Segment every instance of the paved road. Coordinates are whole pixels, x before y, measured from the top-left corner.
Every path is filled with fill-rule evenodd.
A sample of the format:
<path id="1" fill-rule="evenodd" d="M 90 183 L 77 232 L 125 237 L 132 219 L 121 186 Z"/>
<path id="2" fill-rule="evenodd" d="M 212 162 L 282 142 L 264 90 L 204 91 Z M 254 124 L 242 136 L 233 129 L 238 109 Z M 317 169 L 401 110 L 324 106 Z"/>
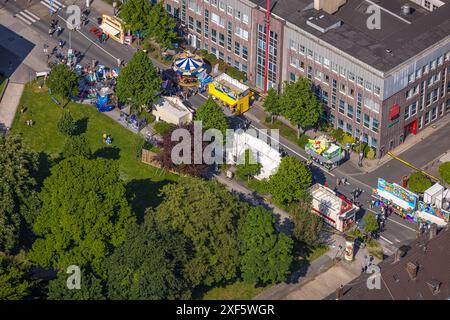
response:
<path id="1" fill-rule="evenodd" d="M 71 41 L 72 48 L 82 52 L 84 56 L 82 63 L 89 63 L 94 59 L 107 66 L 117 66 L 117 58 L 127 61 L 131 58 L 135 50 L 128 46 L 120 44 L 111 40 L 103 44 L 96 42 L 95 36 L 88 32 L 89 28 L 97 26 L 94 18 L 101 15 L 92 8 L 90 16 L 92 20 L 78 32 L 72 32 Z M 29 5 L 27 0 L 18 0 L 15 2 L 8 2 L 2 9 L 16 15 L 25 10 L 40 18 L 29 25 L 18 18 L 18 23 L 22 23 L 24 26 L 32 29 L 46 39 L 51 46 L 57 45 L 57 37 L 48 37 L 48 31 L 50 19 L 48 8 L 35 0 Z M 402 243 L 412 240 L 415 236 L 414 229 L 414 225 L 397 217 L 392 217 L 390 222 L 386 226 L 386 230 L 383 234 L 383 238 L 390 244 L 397 246 Z M 338 187 L 338 191 L 349 197 L 351 190 L 356 187 L 359 187 L 365 191 L 361 197 L 360 201 L 364 204 L 370 199 L 371 188 L 375 185 L 372 180 L 368 180 L 363 176 L 355 178 L 350 176 L 348 178 L 350 184 Z M 328 182 L 329 186 L 333 188 L 336 185 L 336 176 L 343 176 L 339 169 L 330 173 L 314 166 L 312 169 L 315 181 L 322 183 Z M 292 142 L 280 136 L 280 144 L 288 153 L 304 160 L 306 156 L 305 152 Z M 263 116 L 257 108 L 251 108 L 244 118 L 250 121 L 252 127 L 258 129 L 266 129 L 260 120 Z M 198 95 L 193 97 L 189 100 L 193 107 L 198 107 L 205 101 L 204 97 Z M 69 30 L 64 30 L 59 38 L 69 42 Z M 36 47 L 42 46 L 42 60 L 46 60 L 43 50 L 43 43 L 34 43 Z M 65 18 L 64 10 L 57 13 L 60 17 L 60 24 Z M 162 64 L 155 62 L 158 67 L 165 68 Z M 235 118 L 233 123 L 239 123 L 239 119 Z M 362 210 L 360 215 L 364 214 L 364 210 Z"/>

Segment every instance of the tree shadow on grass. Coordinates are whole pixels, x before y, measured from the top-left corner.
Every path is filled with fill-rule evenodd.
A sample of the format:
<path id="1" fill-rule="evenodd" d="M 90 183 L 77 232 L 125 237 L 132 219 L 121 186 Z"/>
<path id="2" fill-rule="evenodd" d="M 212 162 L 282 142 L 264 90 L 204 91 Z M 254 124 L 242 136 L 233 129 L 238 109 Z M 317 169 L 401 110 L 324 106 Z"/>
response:
<path id="1" fill-rule="evenodd" d="M 101 158 L 113 160 L 118 160 L 120 157 L 120 149 L 117 147 L 111 146 L 113 147 L 104 147 L 96 150 L 93 155 L 95 159 L 96 158 Z"/>
<path id="2" fill-rule="evenodd" d="M 88 121 L 88 117 L 84 117 L 76 121 L 76 126 L 75 135 L 80 135 L 84 133 L 86 133 L 87 129 Z"/>
<path id="3" fill-rule="evenodd" d="M 49 175 L 50 177 L 50 170 L 52 166 L 56 163 L 54 159 L 51 159 L 47 153 L 43 152 L 39 152 L 38 155 L 38 166 L 36 174 L 35 172 L 35 177 L 37 184 L 37 190 L 38 192 L 42 188 L 43 182 Z"/>
<path id="4" fill-rule="evenodd" d="M 172 181 L 166 180 L 155 182 L 150 179 L 135 179 L 130 181 L 126 184 L 127 198 L 128 202 L 131 204 L 132 210 L 136 213 L 138 222 L 139 224 L 143 221 L 146 209 L 150 207 L 156 207 L 161 203 L 163 199 L 159 196 L 159 192 L 160 188 Z"/>

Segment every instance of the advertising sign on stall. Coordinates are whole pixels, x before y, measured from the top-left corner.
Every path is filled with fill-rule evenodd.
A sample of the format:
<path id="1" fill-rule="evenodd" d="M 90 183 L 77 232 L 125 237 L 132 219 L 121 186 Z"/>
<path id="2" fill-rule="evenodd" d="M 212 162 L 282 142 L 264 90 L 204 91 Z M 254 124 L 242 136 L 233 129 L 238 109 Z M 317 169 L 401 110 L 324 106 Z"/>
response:
<path id="1" fill-rule="evenodd" d="M 377 194 L 386 199 L 390 200 L 399 206 L 407 210 L 409 209 L 414 210 L 416 209 L 418 198 L 419 197 L 415 194 L 395 183 L 390 183 L 385 180 L 381 178 L 378 178 Z"/>

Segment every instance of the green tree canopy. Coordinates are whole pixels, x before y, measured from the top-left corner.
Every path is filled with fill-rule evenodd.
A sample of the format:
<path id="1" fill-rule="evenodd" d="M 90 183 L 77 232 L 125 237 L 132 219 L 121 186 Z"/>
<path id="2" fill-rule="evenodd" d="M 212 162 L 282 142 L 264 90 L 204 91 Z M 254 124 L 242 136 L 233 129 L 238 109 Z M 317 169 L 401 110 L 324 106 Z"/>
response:
<path id="1" fill-rule="evenodd" d="M 162 81 L 153 65 L 152 61 L 144 52 L 139 50 L 134 54 L 132 58 L 128 63 L 126 67 L 122 69 L 117 79 L 116 93 L 121 102 L 126 103 L 131 103 L 133 109 L 141 111 L 141 107 L 149 108 L 157 99 L 157 94 L 159 94 L 161 90 Z"/>
<path id="2" fill-rule="evenodd" d="M 428 177 L 427 177 L 423 174 L 419 172 L 415 172 L 410 175 L 410 176 L 407 183 L 409 191 L 410 190 L 416 193 L 422 193 L 430 187 L 431 187 L 431 182 Z"/>
<path id="3" fill-rule="evenodd" d="M 25 244 L 31 232 L 31 228 L 37 213 L 39 203 L 36 192 L 36 181 L 34 177 L 38 169 L 38 155 L 26 149 L 19 135 L 8 134 L 6 137 L 0 137 L 0 251 L 11 252 Z"/>
<path id="4" fill-rule="evenodd" d="M 237 235 L 237 222 L 241 213 L 247 210 L 247 206 L 238 200 L 216 181 L 207 181 L 196 178 L 181 178 L 178 183 L 164 186 L 161 192 L 164 200 L 155 210 L 148 213 L 155 216 L 158 225 L 173 231 L 180 231 L 192 243 L 191 252 L 193 258 L 186 264 L 185 271 L 186 278 L 195 286 L 202 284 L 210 285 L 235 278 L 239 260 L 239 251 Z"/>
<path id="5" fill-rule="evenodd" d="M 29 257 L 42 267 L 51 267 L 64 270 L 70 265 L 77 265 L 83 267 L 90 265 L 98 275 L 105 276 L 101 266 L 103 260 L 114 248 L 122 243 L 125 237 L 128 226 L 136 220 L 126 199 L 126 190 L 119 178 L 119 171 L 118 164 L 114 161 L 103 159 L 88 160 L 80 157 L 64 159 L 51 169 L 51 176 L 44 181 L 44 187 L 40 195 L 42 206 L 33 228 L 39 237 L 34 243 Z"/>
<path id="6" fill-rule="evenodd" d="M 365 232 L 370 234 L 371 233 L 377 231 L 379 228 L 378 222 L 374 216 L 370 214 L 366 214 L 363 219 L 364 227 Z"/>
<path id="7" fill-rule="evenodd" d="M 263 102 L 263 108 L 272 115 L 272 123 L 274 120 L 274 116 L 283 114 L 283 110 L 282 105 L 280 102 L 280 97 L 275 89 L 271 87 L 267 92 L 266 96 Z"/>
<path id="8" fill-rule="evenodd" d="M 292 206 L 289 211 L 291 217 L 294 223 L 294 236 L 299 240 L 303 242 L 312 247 L 316 246 L 320 241 L 320 233 L 323 226 L 323 222 L 322 218 L 316 215 L 312 211 L 311 196 L 305 195 L 298 204 Z"/>
<path id="9" fill-rule="evenodd" d="M 132 32 L 140 31 L 144 31 L 148 27 L 148 23 L 149 17 L 152 7 L 149 0 L 128 0 L 123 3 L 120 9 L 118 16 L 125 21 L 125 27 Z"/>
<path id="10" fill-rule="evenodd" d="M 292 124 L 297 125 L 299 129 L 314 125 L 317 123 L 320 118 L 322 111 L 322 107 L 316 96 L 311 90 L 311 84 L 307 79 L 300 77 L 296 82 L 288 84 L 286 83 L 284 90 L 280 98 L 280 103 L 283 107 L 283 115 L 290 120 Z"/>
<path id="11" fill-rule="evenodd" d="M 70 98 L 72 96 L 76 96 L 80 90 L 78 89 L 79 83 L 79 78 L 77 74 L 73 71 L 65 64 L 58 64 L 53 67 L 49 76 L 45 84 L 51 89 L 52 93 L 62 96 L 63 101 Z"/>
<path id="12" fill-rule="evenodd" d="M 272 213 L 260 206 L 252 208 L 246 215 L 241 218 L 239 231 L 240 247 L 242 257 L 241 266 L 241 270 L 244 281 L 249 282 L 275 283 L 285 281 L 288 275 L 293 258 L 292 253 L 293 241 L 283 233 L 279 233 L 274 227 L 275 219 Z"/>
<path id="13" fill-rule="evenodd" d="M 68 289 L 67 284 L 68 277 L 72 274 L 68 274 L 63 271 L 59 272 L 56 279 L 49 281 L 48 288 L 48 299 L 51 300 L 105 300 L 105 290 L 103 285 L 103 281 L 91 273 L 84 270 L 82 270 L 80 280 L 80 289 Z"/>
<path id="14" fill-rule="evenodd" d="M 26 280 L 26 273 L 13 258 L 0 254 L 0 300 L 20 300 L 25 298 L 28 296 L 31 283 Z"/>
<path id="15" fill-rule="evenodd" d="M 262 167 L 262 165 L 256 161 L 255 157 L 254 157 L 252 152 L 250 149 L 246 149 L 244 153 L 241 155 L 241 159 L 239 161 L 237 165 L 237 170 L 236 175 L 241 179 L 247 179 L 259 173 Z"/>
<path id="16" fill-rule="evenodd" d="M 212 129 L 216 129 L 221 131 L 225 139 L 226 136 L 226 130 L 228 127 L 227 119 L 221 107 L 210 97 L 209 97 L 207 101 L 201 106 L 197 109 L 195 116 L 195 120 L 202 121 L 202 125 L 204 130 Z"/>
<path id="17" fill-rule="evenodd" d="M 92 157 L 92 152 L 88 141 L 85 136 L 72 136 L 74 137 L 69 137 L 65 142 L 62 153 L 65 158 L 74 157 L 80 156 L 85 158 L 88 159 Z"/>
<path id="18" fill-rule="evenodd" d="M 450 161 L 448 162 L 442 163 L 439 167 L 439 171 L 440 175 L 445 182 L 449 184 L 450 184 Z"/>
<path id="19" fill-rule="evenodd" d="M 130 230 L 124 243 L 108 258 L 106 263 L 108 271 L 108 290 L 110 299 L 139 299 L 151 300 L 174 299 L 181 298 L 186 299 L 190 297 L 190 293 L 187 282 L 184 278 L 183 269 L 188 259 L 188 244 L 186 239 L 183 235 L 166 231 L 160 231 L 154 222 L 152 216 L 140 225 L 134 225 Z"/>
<path id="20" fill-rule="evenodd" d="M 291 156 L 283 157 L 276 173 L 271 176 L 269 180 L 269 191 L 276 203 L 286 205 L 292 202 L 301 200 L 306 193 L 306 189 L 311 186 L 312 180 L 311 172 L 305 163 Z"/>
<path id="21" fill-rule="evenodd" d="M 165 10 L 163 2 L 158 2 L 151 8 L 148 20 L 148 28 L 149 34 L 160 46 L 164 48 L 171 47 L 177 38 L 177 34 L 175 31 L 176 24 L 176 20 Z"/>
<path id="22" fill-rule="evenodd" d="M 58 121 L 57 124 L 58 131 L 66 135 L 70 136 L 74 135 L 77 129 L 76 121 L 74 120 L 69 111 L 65 110 Z"/>

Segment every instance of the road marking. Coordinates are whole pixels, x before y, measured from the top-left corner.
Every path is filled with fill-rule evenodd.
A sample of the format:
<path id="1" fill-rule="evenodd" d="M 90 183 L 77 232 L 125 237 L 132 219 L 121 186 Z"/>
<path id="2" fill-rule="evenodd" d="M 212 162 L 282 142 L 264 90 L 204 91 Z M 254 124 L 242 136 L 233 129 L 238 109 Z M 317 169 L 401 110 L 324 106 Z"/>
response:
<path id="1" fill-rule="evenodd" d="M 23 12 L 19 12 L 19 15 L 24 17 L 24 18 L 28 20 L 32 23 L 36 22 L 37 20 L 33 18 L 33 17 L 22 11 Z"/>
<path id="2" fill-rule="evenodd" d="M 388 220 L 404 227 L 410 230 L 415 232 L 416 230 L 401 223 L 394 220 L 390 218 L 386 219 Z"/>
<path id="3" fill-rule="evenodd" d="M 383 236 L 380 235 L 380 239 L 381 239 L 388 243 L 392 245 L 394 243 Z"/>
<path id="4" fill-rule="evenodd" d="M 51 2 L 53 3 L 49 3 L 52 1 L 48 0 L 44 0 L 39 2 L 41 3 L 41 4 L 54 11 L 57 11 L 61 9 L 61 8 L 65 8 L 66 6 L 59 2 L 60 1 L 54 0 Z"/>
<path id="5" fill-rule="evenodd" d="M 114 56 L 106 50 L 100 46 L 92 40 L 90 39 L 83 33 L 79 30 L 74 30 L 77 32 L 85 38 L 94 45 L 116 60 L 118 60 L 118 58 Z M 66 21 L 62 16 L 58 14 L 58 18 L 59 16 L 63 21 L 67 23 L 67 19 Z"/>
<path id="6" fill-rule="evenodd" d="M 28 25 L 29 25 L 33 24 L 28 20 L 22 16 L 19 14 L 21 13 L 15 15 L 15 16 Z"/>
<path id="7" fill-rule="evenodd" d="M 28 10 L 26 9 L 22 11 L 36 20 L 36 21 L 40 20 L 40 17 L 39 17 Z"/>

